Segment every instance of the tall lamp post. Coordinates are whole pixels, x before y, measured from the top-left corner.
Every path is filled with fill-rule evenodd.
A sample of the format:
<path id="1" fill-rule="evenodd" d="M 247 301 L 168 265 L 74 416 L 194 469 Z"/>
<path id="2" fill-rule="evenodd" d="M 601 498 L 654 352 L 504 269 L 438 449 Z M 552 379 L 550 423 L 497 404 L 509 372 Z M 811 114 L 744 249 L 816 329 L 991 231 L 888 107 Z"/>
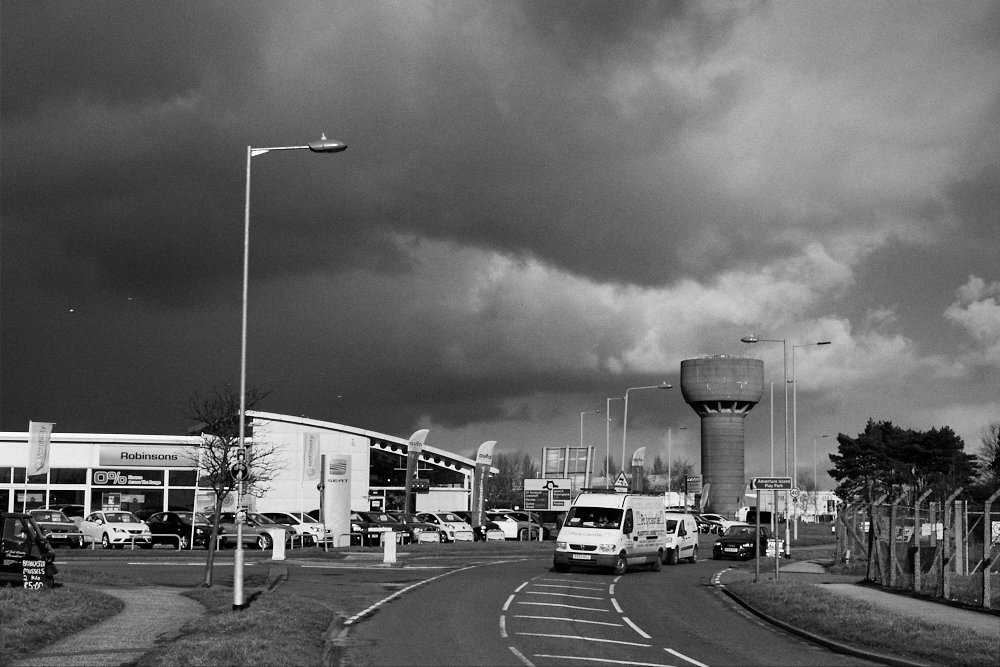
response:
<path id="1" fill-rule="evenodd" d="M 813 478 L 814 488 L 813 492 L 814 496 L 814 516 L 818 518 L 818 492 L 819 490 L 817 464 L 817 436 L 813 436 Z M 830 436 L 827 434 L 823 434 L 818 438 L 826 438 Z"/>
<path id="2" fill-rule="evenodd" d="M 237 464 L 234 468 L 237 479 L 237 511 L 242 507 L 242 498 L 244 494 L 244 482 L 249 472 L 245 438 L 246 400 L 246 376 L 248 301 L 250 207 L 251 162 L 253 157 L 272 151 L 285 150 L 308 150 L 319 153 L 335 153 L 345 151 L 348 145 L 339 141 L 326 139 L 325 135 L 321 135 L 321 139 L 304 145 L 273 147 L 247 147 L 243 262 L 242 293 L 241 350 L 239 429 Z M 234 589 L 233 610 L 245 608 L 243 589 L 244 556 L 243 549 L 243 522 L 237 519 L 237 541 L 234 556 Z"/>
<path id="3" fill-rule="evenodd" d="M 610 487 L 610 425 L 611 421 L 610 412 L 610 402 L 613 400 L 624 400 L 624 397 L 611 397 L 606 399 L 606 467 L 605 471 L 606 485 L 606 489 Z"/>
<path id="4" fill-rule="evenodd" d="M 665 382 L 659 385 L 651 386 L 633 387 L 626 390 L 624 397 L 623 434 L 622 445 L 622 457 L 621 470 L 624 472 L 627 430 L 628 402 L 628 396 L 630 391 L 637 390 L 662 389 L 670 389 L 674 386 Z"/>
<path id="5" fill-rule="evenodd" d="M 668 474 L 667 489 L 668 495 L 671 491 L 672 471 L 671 465 L 672 455 L 672 428 L 668 425 L 668 434 L 667 453 L 668 459 L 667 463 L 668 467 Z M 686 426 L 678 426 L 679 430 L 685 430 Z"/>
<path id="6" fill-rule="evenodd" d="M 598 410 L 591 411 L 585 411 L 581 412 L 580 417 L 580 449 L 584 449 L 584 436 L 583 423 L 584 415 L 591 414 L 600 414 L 601 410 Z M 586 482 L 585 486 L 590 487 L 589 473 L 588 473 Z M 591 459 L 588 454 L 587 459 L 590 463 Z"/>
<path id="7" fill-rule="evenodd" d="M 820 342 L 792 345 L 792 377 L 791 381 L 793 389 L 793 463 L 792 474 L 793 478 L 792 482 L 793 488 L 798 488 L 797 479 L 797 386 L 795 370 L 795 348 L 829 345 L 832 341 L 818 341 Z M 793 539 L 798 540 L 798 514 L 796 510 L 794 518 Z"/>

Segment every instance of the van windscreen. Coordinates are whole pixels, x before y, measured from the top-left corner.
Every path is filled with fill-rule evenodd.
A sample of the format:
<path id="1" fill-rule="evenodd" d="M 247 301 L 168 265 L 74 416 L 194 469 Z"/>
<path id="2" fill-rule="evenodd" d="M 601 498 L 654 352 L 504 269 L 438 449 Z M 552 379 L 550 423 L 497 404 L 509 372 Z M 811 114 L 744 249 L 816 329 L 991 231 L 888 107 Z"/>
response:
<path id="1" fill-rule="evenodd" d="M 569 511 L 564 525 L 571 527 L 580 527 L 614 529 L 621 528 L 622 510 L 614 508 L 574 506 Z"/>

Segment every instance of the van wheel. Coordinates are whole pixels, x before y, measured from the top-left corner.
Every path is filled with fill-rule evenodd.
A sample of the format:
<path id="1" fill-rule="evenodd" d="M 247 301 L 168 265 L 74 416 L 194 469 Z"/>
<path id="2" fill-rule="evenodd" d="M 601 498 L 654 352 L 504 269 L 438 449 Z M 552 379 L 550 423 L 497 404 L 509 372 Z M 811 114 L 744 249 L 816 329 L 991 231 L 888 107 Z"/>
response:
<path id="1" fill-rule="evenodd" d="M 663 554 L 662 551 L 659 551 L 650 565 L 650 569 L 654 572 L 658 572 L 662 570 L 662 558 Z"/>
<path id="2" fill-rule="evenodd" d="M 676 565 L 678 559 L 677 556 L 677 549 L 671 549 L 667 554 L 667 564 L 672 565 Z"/>
<path id="3" fill-rule="evenodd" d="M 698 558 L 698 547 L 696 544 L 693 548 L 692 554 L 688 559 L 691 564 L 696 563 Z"/>
<path id="4" fill-rule="evenodd" d="M 613 569 L 613 574 L 620 576 L 626 574 L 628 566 L 627 558 L 624 553 L 619 554 Z"/>

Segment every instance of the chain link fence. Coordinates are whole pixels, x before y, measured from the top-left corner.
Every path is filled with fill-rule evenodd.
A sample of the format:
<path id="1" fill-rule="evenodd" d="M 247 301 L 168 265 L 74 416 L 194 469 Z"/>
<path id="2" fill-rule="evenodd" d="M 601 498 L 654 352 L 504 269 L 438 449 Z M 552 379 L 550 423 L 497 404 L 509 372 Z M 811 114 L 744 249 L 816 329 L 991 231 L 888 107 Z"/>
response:
<path id="1" fill-rule="evenodd" d="M 927 493 L 910 506 L 904 498 L 888 504 L 883 497 L 872 504 L 851 504 L 842 506 L 837 518 L 837 558 L 839 562 L 863 561 L 867 564 L 866 579 L 885 587 L 913 592 L 919 595 L 946 599 L 971 606 L 995 609 L 1000 608 L 1000 515 L 999 490 L 980 506 L 958 498 L 963 489 L 958 489 L 945 502 L 929 502 Z"/>

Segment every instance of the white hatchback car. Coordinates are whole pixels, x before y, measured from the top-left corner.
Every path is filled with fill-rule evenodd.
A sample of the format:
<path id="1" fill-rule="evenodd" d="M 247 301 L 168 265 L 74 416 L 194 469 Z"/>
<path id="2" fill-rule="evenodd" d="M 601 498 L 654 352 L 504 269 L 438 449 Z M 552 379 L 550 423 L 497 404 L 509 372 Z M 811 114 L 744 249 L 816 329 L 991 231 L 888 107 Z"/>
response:
<path id="1" fill-rule="evenodd" d="M 453 542 L 458 541 L 474 541 L 474 534 L 471 526 L 460 517 L 450 512 L 422 512 L 417 514 L 417 518 L 421 521 L 436 525 L 440 530 L 443 541 Z"/>
<path id="2" fill-rule="evenodd" d="M 79 524 L 80 531 L 84 534 L 86 541 L 93 543 L 99 542 L 104 549 L 115 548 L 121 548 L 127 544 L 139 546 L 145 549 L 152 548 L 152 535 L 148 525 L 128 511 L 114 510 L 116 511 L 99 511 L 90 513 Z"/>
<path id="3" fill-rule="evenodd" d="M 306 536 L 304 540 L 304 546 L 313 546 L 322 543 L 331 531 L 325 531 L 323 524 L 306 514 L 286 512 L 261 512 L 262 515 L 284 526 L 296 535 Z"/>

